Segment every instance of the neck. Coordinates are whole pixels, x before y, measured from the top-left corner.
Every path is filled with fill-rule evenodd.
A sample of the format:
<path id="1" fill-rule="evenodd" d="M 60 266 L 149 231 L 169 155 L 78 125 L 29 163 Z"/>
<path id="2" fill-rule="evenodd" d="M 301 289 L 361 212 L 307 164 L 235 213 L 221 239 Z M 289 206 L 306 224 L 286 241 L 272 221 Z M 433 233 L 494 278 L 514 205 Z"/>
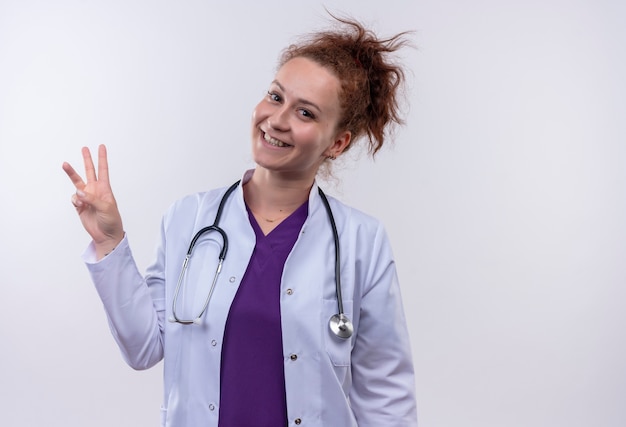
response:
<path id="1" fill-rule="evenodd" d="M 307 200 L 313 183 L 312 179 L 305 180 L 291 179 L 287 177 L 277 175 L 261 167 L 257 167 L 251 179 L 244 187 L 244 197 L 246 202 L 252 211 L 268 218 L 287 216 L 293 212 Z"/>

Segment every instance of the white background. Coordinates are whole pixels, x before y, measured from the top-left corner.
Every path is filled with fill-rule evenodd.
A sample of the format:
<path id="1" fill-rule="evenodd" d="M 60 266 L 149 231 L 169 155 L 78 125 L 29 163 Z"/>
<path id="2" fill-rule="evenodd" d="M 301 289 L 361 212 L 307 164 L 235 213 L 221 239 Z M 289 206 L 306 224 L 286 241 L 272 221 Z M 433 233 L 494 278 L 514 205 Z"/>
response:
<path id="1" fill-rule="evenodd" d="M 414 351 L 421 427 L 626 426 L 626 223 L 626 84 L 626 3 L 617 0 L 439 1 L 354 0 L 325 2 L 331 11 L 351 13 L 384 36 L 412 28 L 417 49 L 404 51 L 403 59 L 410 69 L 408 125 L 397 133 L 395 148 L 383 151 L 374 164 L 364 156 L 337 163 L 338 183 L 326 187 L 347 202 L 384 220 L 397 258 Z M 89 242 L 69 202 L 73 187 L 60 168 L 65 159 L 81 169 L 80 146 L 109 146 L 112 182 L 139 267 L 145 268 L 152 257 L 161 214 L 171 202 L 185 194 L 232 183 L 249 164 L 249 115 L 271 80 L 279 51 L 301 33 L 325 26 L 326 16 L 321 2 L 251 1 L 70 1 L 0 0 L 0 415 L 4 426 L 158 426 L 162 365 L 145 372 L 134 372 L 123 363 L 79 254 Z"/>

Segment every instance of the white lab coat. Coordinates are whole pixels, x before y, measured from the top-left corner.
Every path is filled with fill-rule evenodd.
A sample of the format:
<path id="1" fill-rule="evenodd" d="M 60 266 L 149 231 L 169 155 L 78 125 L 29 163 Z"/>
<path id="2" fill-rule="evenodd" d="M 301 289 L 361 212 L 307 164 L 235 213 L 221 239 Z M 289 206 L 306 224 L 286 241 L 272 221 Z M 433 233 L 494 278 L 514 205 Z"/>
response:
<path id="1" fill-rule="evenodd" d="M 392 252 L 384 230 L 378 221 L 329 197 L 339 234 L 341 251 L 341 280 L 344 310 L 354 323 L 354 335 L 348 340 L 337 339 L 329 330 L 328 319 L 338 311 L 335 290 L 333 236 L 326 211 L 314 184 L 309 197 L 309 214 L 283 269 L 280 300 L 285 377 L 289 426 L 324 427 L 413 427 L 417 425 L 411 352 Z M 182 325 L 170 322 L 174 290 L 191 237 L 201 228 L 213 223 L 217 208 L 225 188 L 188 196 L 173 204 L 163 219 L 156 260 L 144 277 L 137 271 L 126 237 L 111 254 L 96 263 L 93 247 L 88 248 L 84 257 L 107 314 L 112 333 L 129 365 L 136 369 L 146 369 L 164 359 L 164 395 L 161 425 L 169 427 L 216 427 L 218 422 L 219 406 L 221 345 L 228 311 L 247 266 L 255 244 L 255 235 L 248 218 L 240 185 L 226 202 L 220 225 L 229 236 L 228 253 L 202 325 Z M 201 310 L 215 271 L 221 239 L 217 233 L 211 233 L 199 240 L 189 267 L 189 277 L 180 293 L 177 312 L 178 318 L 194 318 Z M 253 171 L 247 171 L 243 181 L 250 179 Z"/>

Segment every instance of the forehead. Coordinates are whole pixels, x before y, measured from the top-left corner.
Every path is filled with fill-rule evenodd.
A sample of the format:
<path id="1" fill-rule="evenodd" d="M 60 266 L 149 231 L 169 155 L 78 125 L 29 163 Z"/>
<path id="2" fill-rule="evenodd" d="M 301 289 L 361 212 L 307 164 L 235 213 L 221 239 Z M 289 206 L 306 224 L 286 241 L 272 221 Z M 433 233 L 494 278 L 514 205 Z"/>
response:
<path id="1" fill-rule="evenodd" d="M 314 103 L 322 107 L 338 109 L 340 84 L 339 80 L 330 70 L 307 58 L 300 57 L 296 57 L 283 64 L 277 72 L 275 78 L 275 83 L 279 84 L 288 96 Z"/>

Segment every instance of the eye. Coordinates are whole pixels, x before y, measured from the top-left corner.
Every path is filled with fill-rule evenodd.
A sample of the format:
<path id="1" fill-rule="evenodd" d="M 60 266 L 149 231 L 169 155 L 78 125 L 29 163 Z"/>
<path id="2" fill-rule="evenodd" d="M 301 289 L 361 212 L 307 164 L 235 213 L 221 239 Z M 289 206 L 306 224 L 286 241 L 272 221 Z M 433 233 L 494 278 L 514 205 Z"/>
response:
<path id="1" fill-rule="evenodd" d="M 315 115 L 309 110 L 305 109 L 301 108 L 303 109 L 299 109 L 299 111 L 300 115 L 306 118 L 311 119 L 315 119 Z"/>
<path id="2" fill-rule="evenodd" d="M 281 96 L 274 92 L 269 91 L 268 90 L 267 95 L 270 100 L 270 101 L 277 102 L 277 103 L 282 101 L 282 100 Z"/>

